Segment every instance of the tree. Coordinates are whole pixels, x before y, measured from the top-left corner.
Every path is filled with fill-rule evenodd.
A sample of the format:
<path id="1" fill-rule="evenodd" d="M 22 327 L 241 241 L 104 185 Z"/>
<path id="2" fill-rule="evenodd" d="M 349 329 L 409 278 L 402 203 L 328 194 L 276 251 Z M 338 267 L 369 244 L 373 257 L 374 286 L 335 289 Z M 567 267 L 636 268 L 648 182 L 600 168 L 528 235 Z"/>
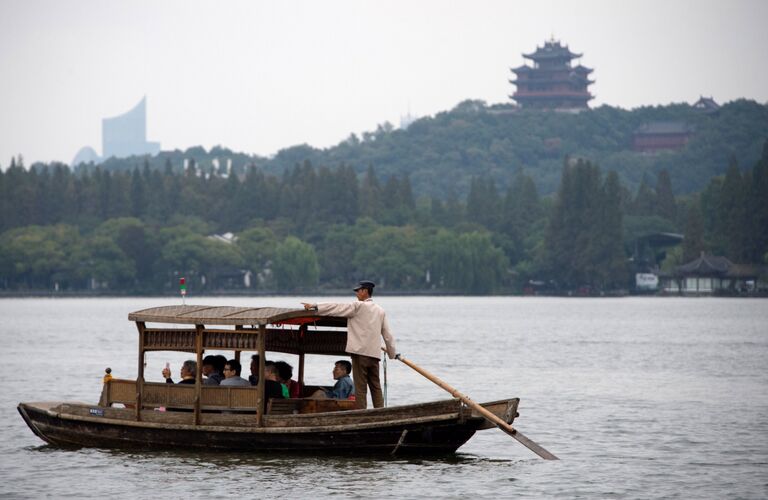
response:
<path id="1" fill-rule="evenodd" d="M 688 262 L 697 258 L 705 250 L 704 241 L 704 227 L 702 215 L 698 203 L 694 203 L 688 207 L 683 244 L 683 261 Z"/>
<path id="2" fill-rule="evenodd" d="M 359 202 L 360 206 L 359 212 L 361 216 L 368 217 L 376 220 L 380 216 L 383 209 L 382 194 L 380 186 L 374 170 L 373 166 L 369 164 L 362 182 L 360 190 Z"/>
<path id="3" fill-rule="evenodd" d="M 542 209 L 536 186 L 531 177 L 524 174 L 520 168 L 506 193 L 501 212 L 502 216 L 499 226 L 500 231 L 509 238 L 510 243 L 507 247 L 507 256 L 514 262 L 528 257 L 524 251 L 524 240 L 531 234 L 533 226 L 542 217 Z"/>
<path id="4" fill-rule="evenodd" d="M 747 259 L 746 251 L 750 228 L 748 221 L 749 213 L 746 204 L 749 199 L 749 183 L 745 181 L 736 162 L 732 160 L 724 178 L 717 206 L 717 216 L 715 220 L 714 231 L 722 245 L 726 256 L 737 262 L 741 262 Z"/>
<path id="5" fill-rule="evenodd" d="M 66 225 L 57 225 L 53 226 L 30 226 L 12 229 L 0 235 L 0 274 L 7 285 L 24 288 L 41 289 L 51 289 L 57 282 L 63 289 L 83 277 L 77 271 L 83 260 L 83 247 L 79 232 L 75 227 Z"/>
<path id="6" fill-rule="evenodd" d="M 471 183 L 470 190 L 467 200 L 466 212 L 468 221 L 482 225 L 490 230 L 495 230 L 498 226 L 500 218 L 501 206 L 498 193 L 495 187 L 493 180 L 489 178 L 473 178 Z"/>
<path id="7" fill-rule="evenodd" d="M 155 275 L 154 265 L 160 255 L 160 249 L 157 239 L 141 220 L 131 217 L 109 219 L 98 226 L 94 232 L 94 237 L 102 237 L 114 242 L 122 253 L 121 258 L 129 262 L 125 264 L 134 270 L 130 273 L 123 273 L 120 277 L 124 285 L 132 285 L 141 283 L 154 285 Z M 136 281 L 132 284 L 127 280 Z"/>
<path id="8" fill-rule="evenodd" d="M 508 269 L 508 262 L 502 250 L 494 245 L 488 232 L 473 231 L 459 235 L 441 228 L 430 239 L 428 247 L 428 268 L 430 272 L 430 280 L 433 288 L 472 294 L 480 294 L 489 293 L 499 288 Z"/>
<path id="9" fill-rule="evenodd" d="M 603 186 L 600 180 L 600 169 L 588 162 L 580 160 L 575 163 L 566 162 L 557 199 L 550 218 L 543 251 L 544 268 L 549 276 L 567 290 L 584 285 L 613 288 L 621 285 L 623 272 L 622 241 L 621 189 L 616 174 L 610 175 Z"/>
<path id="10" fill-rule="evenodd" d="M 138 169 L 136 167 L 131 174 L 130 199 L 131 208 L 130 212 L 133 217 L 140 218 L 145 214 L 147 201 L 146 200 L 145 183 L 143 178 Z"/>
<path id="11" fill-rule="evenodd" d="M 623 245 L 623 230 L 621 204 L 621 189 L 617 173 L 613 170 L 608 173 L 601 191 L 600 219 L 596 222 L 600 227 L 596 237 L 595 259 L 598 264 L 595 268 L 595 273 L 598 278 L 598 286 L 602 289 L 612 289 L 623 288 L 627 283 L 627 271 L 626 256 Z"/>
<path id="12" fill-rule="evenodd" d="M 128 257 L 112 239 L 104 236 L 94 235 L 86 240 L 87 258 L 85 271 L 98 288 L 116 289 L 124 287 L 124 283 L 132 284 L 135 278 L 136 272 L 134 261 Z"/>
<path id="13" fill-rule="evenodd" d="M 669 220 L 674 221 L 676 217 L 676 203 L 671 184 L 671 179 L 667 170 L 663 169 L 657 174 L 656 193 L 655 215 L 656 214 Z"/>
<path id="14" fill-rule="evenodd" d="M 293 236 L 289 236 L 276 247 L 273 269 L 275 281 L 279 290 L 284 291 L 295 291 L 316 286 L 318 282 L 319 268 L 316 254 L 313 247 Z"/>
<path id="15" fill-rule="evenodd" d="M 631 213 L 634 215 L 647 216 L 653 215 L 656 211 L 656 207 L 657 201 L 656 194 L 647 184 L 645 177 L 643 177 L 632 204 L 632 209 Z"/>
<path id="16" fill-rule="evenodd" d="M 748 204 L 750 216 L 748 233 L 750 237 L 749 241 L 748 262 L 756 263 L 763 262 L 768 263 L 768 243 L 768 138 L 763 145 L 762 157 L 755 165 L 752 170 Z"/>
<path id="17" fill-rule="evenodd" d="M 267 271 L 275 255 L 275 250 L 277 246 L 277 239 L 271 229 L 267 227 L 252 227 L 238 233 L 236 244 L 243 258 L 245 266 L 257 275 L 261 277 L 260 282 L 266 281 Z"/>

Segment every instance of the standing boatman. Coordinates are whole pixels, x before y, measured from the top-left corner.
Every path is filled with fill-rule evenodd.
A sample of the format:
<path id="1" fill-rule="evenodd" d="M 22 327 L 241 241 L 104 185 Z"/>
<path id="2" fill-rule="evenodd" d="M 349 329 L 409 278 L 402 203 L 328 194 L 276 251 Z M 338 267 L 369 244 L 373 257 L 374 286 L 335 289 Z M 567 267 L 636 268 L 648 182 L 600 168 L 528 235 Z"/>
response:
<path id="1" fill-rule="evenodd" d="M 348 318 L 348 331 L 345 351 L 350 353 L 352 361 L 352 372 L 356 396 L 356 408 L 361 409 L 367 408 L 367 393 L 370 386 L 373 408 L 382 408 L 384 403 L 379 374 L 379 363 L 381 348 L 381 339 L 383 337 L 388 357 L 393 360 L 397 355 L 394 338 L 391 334 L 385 312 L 382 307 L 372 301 L 373 289 L 376 285 L 371 281 L 363 280 L 354 289 L 358 301 L 350 303 L 302 303 L 306 310 L 316 310 L 320 315 L 344 317 Z"/>

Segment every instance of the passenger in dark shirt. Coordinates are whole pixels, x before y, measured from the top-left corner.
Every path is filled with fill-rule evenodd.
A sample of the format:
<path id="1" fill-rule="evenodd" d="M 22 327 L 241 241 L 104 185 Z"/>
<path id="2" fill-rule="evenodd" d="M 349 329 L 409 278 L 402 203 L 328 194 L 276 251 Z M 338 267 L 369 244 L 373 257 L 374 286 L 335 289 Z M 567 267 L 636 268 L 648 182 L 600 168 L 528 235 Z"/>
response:
<path id="1" fill-rule="evenodd" d="M 223 371 L 224 364 L 226 363 L 226 358 L 219 355 L 208 355 L 203 358 L 202 365 L 202 373 L 207 378 L 203 379 L 203 385 L 219 385 L 224 378 Z"/>
<path id="2" fill-rule="evenodd" d="M 195 384 L 195 379 L 197 364 L 195 360 L 187 360 L 182 365 L 180 372 L 181 380 L 177 383 L 182 384 Z M 174 383 L 171 377 L 171 370 L 167 367 L 162 370 L 162 376 L 166 379 L 166 383 Z"/>

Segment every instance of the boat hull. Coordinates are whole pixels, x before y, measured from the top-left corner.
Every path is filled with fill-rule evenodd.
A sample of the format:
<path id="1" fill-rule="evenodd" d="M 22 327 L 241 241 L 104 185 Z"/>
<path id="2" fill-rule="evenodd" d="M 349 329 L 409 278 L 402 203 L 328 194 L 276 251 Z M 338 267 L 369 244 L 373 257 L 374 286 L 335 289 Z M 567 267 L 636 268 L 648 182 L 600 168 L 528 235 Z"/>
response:
<path id="1" fill-rule="evenodd" d="M 476 430 L 486 427 L 483 419 L 461 413 L 454 415 L 448 414 L 422 415 L 410 418 L 386 419 L 386 410 L 366 410 L 342 413 L 350 414 L 338 425 L 326 425 L 313 425 L 309 422 L 296 422 L 289 416 L 281 417 L 270 426 L 196 425 L 189 423 L 162 422 L 177 416 L 151 414 L 155 421 L 138 421 L 125 419 L 134 411 L 63 403 L 20 403 L 17 410 L 35 434 L 48 443 L 59 446 L 111 448 L 182 449 L 197 449 L 250 452 L 288 452 L 350 454 L 449 454 L 454 452 L 475 434 Z"/>

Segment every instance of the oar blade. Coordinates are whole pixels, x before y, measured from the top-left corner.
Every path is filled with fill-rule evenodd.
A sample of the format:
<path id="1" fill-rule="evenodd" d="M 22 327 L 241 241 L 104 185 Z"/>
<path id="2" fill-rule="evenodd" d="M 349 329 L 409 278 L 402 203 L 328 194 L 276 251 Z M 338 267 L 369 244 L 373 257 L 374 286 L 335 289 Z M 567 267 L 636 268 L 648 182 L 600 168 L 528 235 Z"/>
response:
<path id="1" fill-rule="evenodd" d="M 514 438 L 523 445 L 528 448 L 542 458 L 549 460 L 559 460 L 559 458 L 535 442 L 524 435 L 516 429 L 512 431 L 500 425 L 497 425 L 500 429 Z"/>

